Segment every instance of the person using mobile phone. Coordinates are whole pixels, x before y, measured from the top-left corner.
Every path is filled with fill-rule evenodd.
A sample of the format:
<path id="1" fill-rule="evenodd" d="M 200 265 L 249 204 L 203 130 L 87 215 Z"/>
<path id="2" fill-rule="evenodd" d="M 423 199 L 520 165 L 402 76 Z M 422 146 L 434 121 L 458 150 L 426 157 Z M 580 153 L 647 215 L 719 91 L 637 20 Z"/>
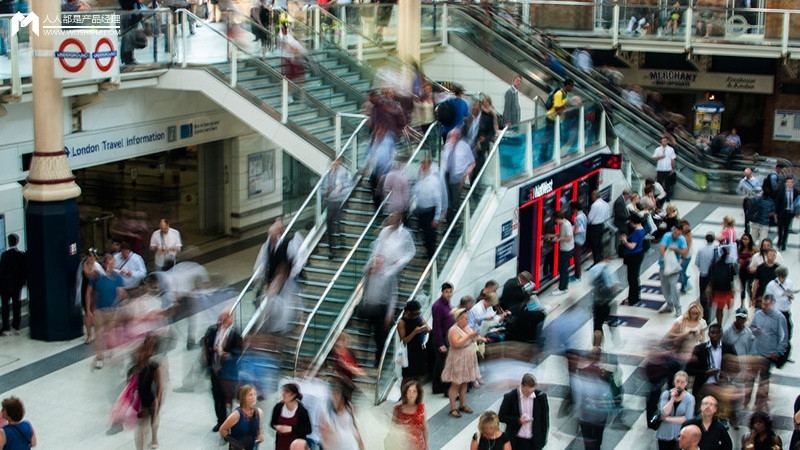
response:
<path id="1" fill-rule="evenodd" d="M 661 394 L 658 411 L 661 417 L 661 423 L 656 432 L 656 437 L 659 450 L 675 450 L 682 425 L 693 417 L 695 406 L 695 397 L 689 392 L 685 390 L 688 384 L 689 375 L 684 371 L 678 371 L 673 378 L 674 384 L 674 388 L 665 391 Z"/>

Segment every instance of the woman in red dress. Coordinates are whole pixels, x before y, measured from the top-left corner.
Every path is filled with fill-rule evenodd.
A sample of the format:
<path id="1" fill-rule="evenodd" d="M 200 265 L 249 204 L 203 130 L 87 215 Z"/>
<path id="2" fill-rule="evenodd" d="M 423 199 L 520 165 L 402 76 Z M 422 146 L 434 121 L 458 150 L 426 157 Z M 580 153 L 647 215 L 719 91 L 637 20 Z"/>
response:
<path id="1" fill-rule="evenodd" d="M 305 439 L 312 431 L 309 414 L 307 410 L 301 402 L 303 397 L 299 390 L 298 384 L 290 383 L 284 385 L 281 391 L 281 396 L 282 400 L 274 407 L 271 420 L 271 427 L 276 430 L 276 450 L 289 450 L 291 443 L 296 439 Z"/>
<path id="2" fill-rule="evenodd" d="M 393 427 L 397 426 L 403 431 L 402 438 L 392 443 L 396 445 L 394 448 L 408 450 L 429 450 L 428 441 L 428 427 L 425 412 L 425 406 L 423 402 L 423 392 L 420 382 L 416 380 L 412 380 L 403 385 L 401 392 L 401 403 L 395 406 L 392 419 L 393 423 Z"/>

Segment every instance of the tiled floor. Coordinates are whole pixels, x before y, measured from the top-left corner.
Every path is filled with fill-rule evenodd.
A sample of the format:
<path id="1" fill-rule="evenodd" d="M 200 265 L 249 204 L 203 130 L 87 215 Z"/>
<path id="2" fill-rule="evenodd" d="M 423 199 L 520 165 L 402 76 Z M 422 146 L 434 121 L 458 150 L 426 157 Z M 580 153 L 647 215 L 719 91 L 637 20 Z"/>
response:
<path id="1" fill-rule="evenodd" d="M 110 407 L 123 386 L 126 365 L 122 356 L 101 370 L 93 370 L 91 353 L 80 338 L 69 342 L 45 343 L 22 337 L 0 337 L 0 386 L 17 386 L 4 391 L 0 396 L 18 395 L 26 403 L 27 417 L 36 426 L 40 449 L 100 449 L 133 448 L 133 433 L 128 430 L 110 436 L 106 435 Z M 645 427 L 643 389 L 637 371 L 651 342 L 664 335 L 673 319 L 651 309 L 618 306 L 618 314 L 646 319 L 642 327 L 619 326 L 607 345 L 607 351 L 619 354 L 626 391 L 622 418 L 606 429 L 604 449 L 629 449 L 634 441 L 637 448 L 655 448 L 654 433 Z M 219 449 L 223 442 L 210 430 L 215 421 L 208 380 L 200 378 L 193 393 L 173 393 L 198 357 L 197 351 L 188 351 L 179 344 L 166 358 L 169 376 L 159 435 L 161 448 L 192 449 Z M 575 437 L 575 419 L 557 416 L 568 382 L 565 360 L 559 356 L 549 356 L 536 364 L 508 361 L 487 363 L 482 369 L 488 385 L 467 395 L 475 411 L 498 408 L 502 394 L 513 387 L 523 373 L 531 371 L 549 394 L 551 406 L 551 432 L 547 449 L 581 448 Z M 455 419 L 447 415 L 447 401 L 443 396 L 430 394 L 430 386 L 425 386 L 432 448 L 465 449 L 477 426 L 478 413 Z M 776 371 L 772 390 L 772 410 L 785 443 L 789 440 L 793 399 L 800 393 L 800 383 L 795 364 Z M 396 388 L 388 402 L 372 407 L 370 392 L 357 399 L 357 416 L 369 450 L 382 448 L 393 403 L 399 395 Z M 695 236 L 719 230 L 721 217 L 728 214 L 741 221 L 740 208 L 677 201 L 681 214 L 693 223 Z M 249 274 L 257 246 L 224 256 L 205 264 L 209 271 L 224 274 L 225 283 L 238 282 Z M 581 311 L 587 301 L 588 281 L 572 285 L 568 297 L 559 297 L 558 304 L 548 318 L 548 325 L 567 311 Z M 789 249 L 783 256 L 793 273 L 798 270 L 798 236 L 792 235 Z M 590 321 L 585 321 L 575 333 L 577 347 L 589 348 L 591 331 Z M 203 330 L 230 300 L 198 315 L 198 330 Z M 268 413 L 276 399 L 273 395 L 260 405 Z M 682 297 L 684 306 L 697 296 L 695 289 Z M 643 280 L 656 272 L 656 266 L 643 268 Z M 540 297 L 546 303 L 556 304 L 547 292 Z M 183 336 L 185 323 L 177 323 L 179 336 Z M 741 429 L 731 435 L 737 443 Z M 265 448 L 273 448 L 270 434 Z M 691 271 L 696 286 L 696 270 Z M 627 297 L 623 291 L 617 300 Z"/>

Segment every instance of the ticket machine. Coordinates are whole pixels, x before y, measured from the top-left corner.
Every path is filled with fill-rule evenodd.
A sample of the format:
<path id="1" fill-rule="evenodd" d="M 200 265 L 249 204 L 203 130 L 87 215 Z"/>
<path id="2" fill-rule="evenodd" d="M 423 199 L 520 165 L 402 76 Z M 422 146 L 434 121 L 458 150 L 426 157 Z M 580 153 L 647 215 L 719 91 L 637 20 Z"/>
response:
<path id="1" fill-rule="evenodd" d="M 561 210 L 568 212 L 570 203 L 574 201 L 580 202 L 588 213 L 591 192 L 601 185 L 600 173 L 602 169 L 621 169 L 622 161 L 621 155 L 597 154 L 555 171 L 541 176 L 520 188 L 519 211 L 519 221 L 520 225 L 519 244 L 518 271 L 528 271 L 532 274 L 536 292 L 540 291 L 558 278 L 558 244 L 545 242 L 544 235 L 558 233 L 557 226 L 553 218 L 554 213 Z M 611 186 L 601 189 L 601 195 L 609 202 L 611 194 Z M 584 258 L 588 250 L 584 247 L 584 254 L 574 256 Z"/>

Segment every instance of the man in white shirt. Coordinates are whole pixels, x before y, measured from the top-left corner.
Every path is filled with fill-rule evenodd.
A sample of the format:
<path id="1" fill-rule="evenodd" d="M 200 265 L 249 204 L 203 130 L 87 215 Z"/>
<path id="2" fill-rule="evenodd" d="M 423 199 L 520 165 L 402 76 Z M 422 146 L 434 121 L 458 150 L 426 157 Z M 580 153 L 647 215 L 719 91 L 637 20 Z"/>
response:
<path id="1" fill-rule="evenodd" d="M 746 234 L 750 234 L 750 223 L 747 218 L 747 214 L 752 204 L 752 200 L 756 195 L 756 189 L 760 189 L 762 185 L 760 180 L 754 177 L 753 177 L 751 168 L 746 168 L 744 171 L 744 177 L 740 181 L 737 190 L 739 194 L 743 196 L 743 201 L 742 206 L 744 213 L 745 220 L 744 225 Z"/>
<path id="2" fill-rule="evenodd" d="M 327 211 L 326 215 L 327 229 L 327 237 L 330 251 L 329 255 L 333 253 L 333 248 L 339 245 L 341 214 L 343 203 L 346 199 L 352 185 L 352 177 L 350 173 L 342 164 L 343 159 L 341 156 L 334 160 L 326 176 L 322 186 L 325 190 L 325 197 L 327 201 Z"/>
<path id="3" fill-rule="evenodd" d="M 656 161 L 657 181 L 665 188 L 667 195 L 665 201 L 669 202 L 672 197 L 675 178 L 675 170 L 676 154 L 674 149 L 668 145 L 668 139 L 664 136 L 661 140 L 661 145 L 655 149 L 652 160 Z"/>
<path id="4" fill-rule="evenodd" d="M 115 269 L 123 278 L 124 289 L 131 289 L 137 287 L 147 274 L 145 262 L 141 256 L 132 251 L 130 244 L 123 241 L 120 245 L 120 252 L 114 254 L 115 265 Z"/>
<path id="5" fill-rule="evenodd" d="M 773 300 L 774 308 L 783 314 L 786 320 L 789 339 L 791 339 L 793 326 L 791 319 L 791 309 L 793 298 L 793 283 L 788 277 L 788 270 L 786 266 L 780 266 L 775 270 L 776 278 L 767 284 L 764 294 L 769 294 L 773 296 Z"/>
<path id="6" fill-rule="evenodd" d="M 610 207 L 606 201 L 600 197 L 598 190 L 593 190 L 591 194 L 592 203 L 587 217 L 588 223 L 586 241 L 593 254 L 593 262 L 596 264 L 604 259 L 603 238 L 603 231 L 605 222 L 611 217 L 611 212 Z"/>
<path id="7" fill-rule="evenodd" d="M 568 293 L 569 273 L 570 260 L 574 249 L 573 228 L 571 223 L 567 220 L 563 211 L 558 211 L 554 214 L 554 218 L 558 224 L 559 230 L 555 240 L 559 244 L 558 258 L 559 288 L 553 291 L 551 295 L 563 295 Z"/>
<path id="8" fill-rule="evenodd" d="M 454 128 L 449 134 L 443 151 L 445 172 L 448 186 L 448 196 L 450 207 L 447 216 L 449 222 L 451 222 L 461 202 L 461 191 L 465 181 L 470 178 L 476 163 L 469 144 L 461 138 L 462 136 L 459 128 Z"/>
<path id="9" fill-rule="evenodd" d="M 432 171 L 430 158 L 425 158 L 421 163 L 419 174 L 412 191 L 415 207 L 414 214 L 417 218 L 429 259 L 433 257 L 436 247 L 436 230 L 440 221 L 444 219 L 444 214 L 446 210 L 443 198 L 443 190 L 442 180 L 438 173 Z"/>
<path id="10" fill-rule="evenodd" d="M 771 239 L 766 238 L 761 241 L 760 246 L 760 251 L 753 256 L 748 266 L 748 270 L 751 274 L 755 273 L 759 265 L 763 264 L 766 260 L 766 255 L 768 250 L 772 249 L 775 251 L 775 263 L 779 265 L 783 265 L 784 264 L 782 256 L 777 250 L 773 249 L 772 243 Z"/>
<path id="11" fill-rule="evenodd" d="M 166 219 L 161 219 L 159 225 L 159 229 L 154 232 L 151 237 L 150 246 L 151 250 L 155 252 L 155 267 L 157 271 L 164 271 L 168 270 L 176 264 L 178 252 L 182 249 L 182 244 L 180 234 L 176 229 L 170 228 L 169 223 Z"/>

